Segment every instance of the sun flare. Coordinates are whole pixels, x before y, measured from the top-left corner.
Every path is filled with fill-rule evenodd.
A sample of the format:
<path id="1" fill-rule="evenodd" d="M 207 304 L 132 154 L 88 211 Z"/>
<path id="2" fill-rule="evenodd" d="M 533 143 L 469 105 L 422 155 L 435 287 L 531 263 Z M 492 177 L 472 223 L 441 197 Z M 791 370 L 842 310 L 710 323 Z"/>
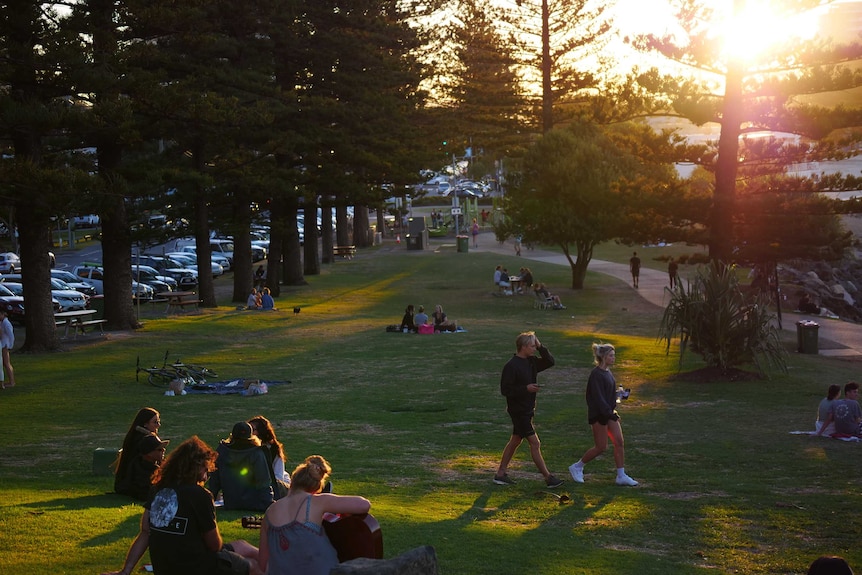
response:
<path id="1" fill-rule="evenodd" d="M 761 62 L 769 58 L 771 53 L 789 44 L 812 39 L 818 33 L 818 18 L 810 12 L 788 15 L 777 9 L 773 2 L 763 1 L 748 1 L 740 11 L 734 14 L 732 8 L 726 7 L 725 13 L 718 12 L 718 20 L 713 30 L 723 45 L 722 51 L 728 58 L 745 62 Z"/>

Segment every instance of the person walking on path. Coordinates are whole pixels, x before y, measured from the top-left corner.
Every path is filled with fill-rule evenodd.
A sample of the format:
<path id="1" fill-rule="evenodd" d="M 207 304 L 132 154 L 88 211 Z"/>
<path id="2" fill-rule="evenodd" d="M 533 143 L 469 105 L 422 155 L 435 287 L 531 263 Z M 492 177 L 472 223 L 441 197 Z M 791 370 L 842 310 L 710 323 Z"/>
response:
<path id="1" fill-rule="evenodd" d="M 478 247 L 478 237 L 480 229 L 476 218 L 473 218 L 471 231 L 473 240 L 473 247 L 476 248 Z"/>
<path id="2" fill-rule="evenodd" d="M 669 277 L 670 287 L 672 289 L 679 285 L 678 270 L 678 263 L 671 257 L 668 264 L 668 273 Z"/>
<path id="3" fill-rule="evenodd" d="M 2 346 L 2 369 L 0 369 L 0 386 L 4 389 L 8 387 L 14 387 L 16 384 L 14 372 L 11 362 L 11 351 L 14 346 L 14 330 L 12 325 L 7 316 L 6 309 L 0 309 L 0 346 Z"/>
<path id="4" fill-rule="evenodd" d="M 596 365 L 590 374 L 586 390 L 586 400 L 588 408 L 588 422 L 592 429 L 594 445 L 584 453 L 580 460 L 570 466 L 569 470 L 573 480 L 579 483 L 584 483 L 583 469 L 585 465 L 607 449 L 608 437 L 612 441 L 614 448 L 614 457 L 617 473 L 616 484 L 622 486 L 637 486 L 639 483 L 625 473 L 624 441 L 619 416 L 614 408 L 616 403 L 616 382 L 609 369 L 615 363 L 615 347 L 609 344 L 593 344 L 593 351 Z"/>
<path id="5" fill-rule="evenodd" d="M 633 287 L 638 288 L 639 277 L 641 264 L 641 261 L 637 254 L 636 250 L 630 259 L 630 270 L 632 277 Z"/>
<path id="6" fill-rule="evenodd" d="M 507 468 L 518 447 L 526 439 L 529 445 L 533 462 L 544 477 L 548 487 L 553 488 L 561 486 L 564 482 L 550 473 L 541 453 L 539 438 L 532 424 L 536 405 L 536 395 L 540 388 L 537 382 L 537 374 L 553 366 L 555 361 L 549 350 L 541 344 L 534 332 L 522 332 L 516 339 L 516 353 L 504 366 L 501 376 L 501 394 L 506 397 L 508 413 L 513 425 L 512 435 L 503 451 L 501 460 L 493 482 L 499 485 L 510 485 L 516 482 L 507 475 Z M 538 350 L 539 356 L 535 355 Z"/>

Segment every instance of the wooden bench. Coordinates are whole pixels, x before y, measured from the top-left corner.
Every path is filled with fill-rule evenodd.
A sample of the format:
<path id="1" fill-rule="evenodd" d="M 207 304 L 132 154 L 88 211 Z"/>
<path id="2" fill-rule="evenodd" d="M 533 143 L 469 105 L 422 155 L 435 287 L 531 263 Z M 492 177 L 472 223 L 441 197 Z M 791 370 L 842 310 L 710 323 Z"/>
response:
<path id="1" fill-rule="evenodd" d="M 81 334 L 84 334 L 87 327 L 93 327 L 98 326 L 100 333 L 104 335 L 104 325 L 107 321 L 104 319 L 93 319 L 95 320 L 90 320 L 78 322 L 74 324 L 76 331 L 80 331 Z"/>
<path id="2" fill-rule="evenodd" d="M 194 292 L 165 292 L 164 297 L 167 301 L 166 314 L 169 314 L 172 310 L 179 311 L 183 310 L 188 306 L 193 306 L 197 308 L 199 304 L 199 296 Z"/>
<path id="3" fill-rule="evenodd" d="M 341 257 L 350 260 L 356 253 L 356 248 L 355 244 L 350 246 L 335 246 L 333 249 L 333 255 L 337 257 Z"/>

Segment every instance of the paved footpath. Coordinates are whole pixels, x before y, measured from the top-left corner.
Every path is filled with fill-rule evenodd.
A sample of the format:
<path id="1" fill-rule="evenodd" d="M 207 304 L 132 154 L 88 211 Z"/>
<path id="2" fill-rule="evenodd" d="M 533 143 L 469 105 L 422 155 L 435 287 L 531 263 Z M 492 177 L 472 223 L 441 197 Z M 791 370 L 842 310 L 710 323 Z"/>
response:
<path id="1" fill-rule="evenodd" d="M 814 320 L 819 324 L 819 354 L 823 356 L 842 357 L 862 356 L 862 325 L 839 320 L 785 312 L 781 313 L 783 330 L 797 335 L 797 321 Z M 664 309 L 669 300 L 667 272 L 642 267 L 640 272 L 638 293 L 646 300 Z M 588 271 L 603 273 L 617 278 L 631 286 L 631 276 L 628 265 L 593 259 L 589 264 Z M 493 233 L 484 233 L 479 236 L 479 247 L 473 248 L 471 239 L 470 250 L 499 253 L 515 257 L 514 246 L 511 240 L 501 244 L 493 239 Z M 523 247 L 521 258 L 567 266 L 571 265 L 564 255 L 542 250 L 528 250 Z"/>

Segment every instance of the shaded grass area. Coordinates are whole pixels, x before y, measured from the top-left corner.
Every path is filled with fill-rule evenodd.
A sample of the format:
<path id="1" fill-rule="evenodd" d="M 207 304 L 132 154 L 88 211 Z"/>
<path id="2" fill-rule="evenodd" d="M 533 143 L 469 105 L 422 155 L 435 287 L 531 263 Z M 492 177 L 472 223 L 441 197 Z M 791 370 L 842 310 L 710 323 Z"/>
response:
<path id="1" fill-rule="evenodd" d="M 812 559 L 823 553 L 843 554 L 859 569 L 862 553 L 857 549 L 860 445 L 792 435 L 788 431 L 813 427 L 814 410 L 829 383 L 842 383 L 855 377 L 859 364 L 845 360 L 793 355 L 788 375 L 761 381 L 701 384 L 677 377 L 677 356 L 666 356 L 655 338 L 661 310 L 642 301 L 625 283 L 591 273 L 582 292 L 560 289 L 567 311 L 535 311 L 530 297 L 495 297 L 489 278 L 497 262 L 515 269 L 527 261 L 484 253 L 411 252 L 385 247 L 361 251 L 356 259 L 328 266 L 306 286 L 284 288 L 274 313 L 236 311 L 227 298 L 217 310 L 166 318 L 153 309 L 141 330 L 54 354 L 13 356 L 20 385 L 0 394 L 0 538 L 7 553 L 0 554 L 0 573 L 97 573 L 120 564 L 138 524 L 141 507 L 110 493 L 112 478 L 92 476 L 92 449 L 118 446 L 136 410 L 148 404 L 162 412 L 162 435 L 176 443 L 195 433 L 215 447 L 236 422 L 260 413 L 272 419 L 293 466 L 311 453 L 321 453 L 333 463 L 336 492 L 367 495 L 383 528 L 386 557 L 426 543 L 436 547 L 442 574 L 559 573 L 803 573 Z M 547 493 L 523 446 L 509 472 L 519 483 L 511 488 L 492 485 L 491 478 L 511 428 L 499 390 L 499 374 L 521 330 L 535 330 L 557 358 L 557 366 L 543 373 L 536 423 L 550 468 L 559 475 L 591 444 L 583 397 L 593 341 L 610 341 L 617 346 L 616 378 L 633 392 L 621 409 L 627 441 L 627 471 L 642 483 L 635 490 L 615 487 L 610 452 L 587 466 L 585 485 L 568 482 L 560 491 L 573 499 L 563 506 Z M 162 396 L 162 390 L 135 380 L 135 359 L 160 364 L 164 353 L 213 368 L 225 379 L 244 377 L 289 381 L 263 396 Z M 432 308 L 438 302 L 467 333 L 426 336 L 385 333 L 385 325 L 399 322 L 407 303 Z M 570 271 L 566 267 L 529 262 L 538 281 L 566 287 Z M 240 527 L 241 512 L 218 511 L 225 540 L 257 535 Z M 684 369 L 701 367 L 690 357 Z"/>

